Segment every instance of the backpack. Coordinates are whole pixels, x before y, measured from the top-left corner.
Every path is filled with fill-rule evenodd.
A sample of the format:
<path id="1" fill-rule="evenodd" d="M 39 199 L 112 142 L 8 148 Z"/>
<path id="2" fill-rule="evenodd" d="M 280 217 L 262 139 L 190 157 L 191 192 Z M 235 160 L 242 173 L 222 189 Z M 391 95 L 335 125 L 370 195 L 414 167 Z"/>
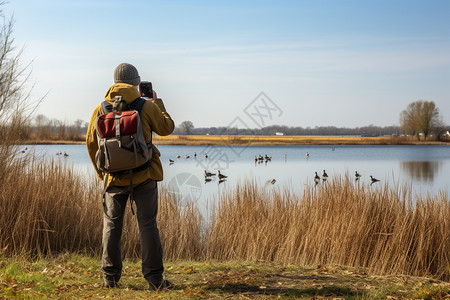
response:
<path id="1" fill-rule="evenodd" d="M 95 161 L 97 168 L 103 172 L 108 173 L 119 174 L 123 172 L 128 172 L 132 173 L 148 168 L 152 154 L 151 142 L 147 144 L 144 137 L 140 116 L 140 112 L 146 100 L 142 98 L 137 99 L 128 105 L 120 96 L 116 96 L 113 106 L 106 101 L 102 102 L 102 106 L 103 114 L 98 117 L 96 121 L 96 130 L 98 145 L 98 149 L 95 156 Z"/>

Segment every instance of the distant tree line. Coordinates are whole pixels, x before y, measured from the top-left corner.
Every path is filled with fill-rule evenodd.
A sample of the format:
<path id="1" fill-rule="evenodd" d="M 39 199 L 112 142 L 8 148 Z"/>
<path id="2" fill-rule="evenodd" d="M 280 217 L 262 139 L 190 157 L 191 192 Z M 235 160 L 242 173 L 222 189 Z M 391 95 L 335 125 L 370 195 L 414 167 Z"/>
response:
<path id="1" fill-rule="evenodd" d="M 183 121 L 180 125 L 175 128 L 174 134 L 183 135 L 250 135 L 284 135 L 291 136 L 295 135 L 308 136 L 308 135 L 315 136 L 380 136 L 403 135 L 416 136 L 419 141 L 422 136 L 425 140 L 432 135 L 435 139 L 440 140 L 444 137 L 448 138 L 450 127 L 444 123 L 438 109 L 433 101 L 428 101 L 421 100 L 410 103 L 407 107 L 400 115 L 400 126 L 395 125 L 382 127 L 373 125 L 353 128 L 330 126 L 303 127 L 275 125 L 259 128 L 212 127 L 207 127 L 195 128 L 191 121 Z"/>
<path id="2" fill-rule="evenodd" d="M 22 125 L 21 140 L 62 140 L 83 141 L 87 130 L 87 123 L 79 119 L 71 124 L 60 120 L 55 119 L 51 119 L 42 114 L 38 114 L 31 120 L 32 121 Z"/>
<path id="3" fill-rule="evenodd" d="M 352 128 L 347 127 L 325 126 L 306 127 L 277 125 L 268 126 L 261 128 L 209 127 L 203 127 L 195 128 L 193 121 L 183 121 L 176 127 L 173 133 L 175 135 L 274 135 L 297 136 L 365 136 L 369 137 L 384 136 L 393 136 L 407 135 L 425 139 L 432 136 L 437 140 L 441 140 L 445 135 L 447 140 L 450 138 L 446 135 L 450 130 L 450 126 L 444 124 L 437 108 L 433 101 L 424 101 L 420 100 L 412 103 L 400 114 L 400 126 L 395 125 L 382 127 L 374 125 Z M 51 119 L 40 113 L 30 121 L 22 123 L 20 134 L 20 140 L 83 140 L 87 130 L 88 123 L 79 119 L 70 124 L 56 119 Z"/>
<path id="4" fill-rule="evenodd" d="M 277 133 L 285 135 L 309 135 L 313 136 L 318 135 L 334 136 L 349 135 L 375 136 L 396 135 L 401 135 L 401 130 L 400 126 L 391 126 L 383 127 L 372 125 L 362 127 L 350 128 L 344 127 L 326 126 L 306 127 L 275 125 L 259 128 L 247 128 L 243 129 L 226 127 L 208 127 L 194 128 L 192 124 L 187 130 L 185 121 L 175 128 L 174 134 L 178 134 L 182 135 L 186 134 L 199 135 L 207 135 L 205 134 L 214 135 L 276 135 Z"/>

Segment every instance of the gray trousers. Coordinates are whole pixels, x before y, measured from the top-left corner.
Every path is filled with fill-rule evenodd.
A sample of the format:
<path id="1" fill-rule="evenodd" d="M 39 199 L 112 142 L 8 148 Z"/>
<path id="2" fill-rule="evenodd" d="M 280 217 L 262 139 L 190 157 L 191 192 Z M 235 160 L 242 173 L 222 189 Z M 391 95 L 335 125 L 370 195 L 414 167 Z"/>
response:
<path id="1" fill-rule="evenodd" d="M 163 269 L 162 248 L 156 220 L 158 209 L 158 197 L 157 182 L 151 179 L 142 183 L 134 186 L 134 200 L 136 204 L 136 212 L 140 235 L 140 240 L 142 260 L 142 272 L 145 279 L 150 282 L 155 283 L 160 283 L 163 279 Z M 124 214 L 128 198 L 131 191 L 129 186 L 111 186 L 107 188 L 104 199 L 103 237 L 102 238 L 103 249 L 102 258 L 102 266 L 105 282 L 118 282 L 121 276 L 122 270 L 121 242 Z"/>

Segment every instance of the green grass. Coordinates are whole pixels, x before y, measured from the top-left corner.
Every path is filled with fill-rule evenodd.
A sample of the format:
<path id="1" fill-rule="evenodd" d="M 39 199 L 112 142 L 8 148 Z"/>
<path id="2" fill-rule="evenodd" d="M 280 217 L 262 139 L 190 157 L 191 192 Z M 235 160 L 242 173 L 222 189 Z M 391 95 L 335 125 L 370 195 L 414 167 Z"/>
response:
<path id="1" fill-rule="evenodd" d="M 286 266 L 274 263 L 235 261 L 228 262 L 210 261 L 201 262 L 195 261 L 187 261 L 165 262 L 166 277 L 175 284 L 175 289 L 170 291 L 149 292 L 147 283 L 142 276 L 140 262 L 125 260 L 123 274 L 119 288 L 109 289 L 102 287 L 100 258 L 65 253 L 54 258 L 33 260 L 18 258 L 4 258 L 0 260 L 0 298 L 33 299 L 37 298 L 52 299 L 108 298 L 121 299 L 203 299 L 238 298 L 267 299 L 271 298 L 292 299 L 328 298 L 351 299 L 415 299 L 442 299 L 450 297 L 450 283 L 422 277 L 402 276 L 379 276 L 367 275 L 364 270 L 346 267 L 332 266 Z"/>

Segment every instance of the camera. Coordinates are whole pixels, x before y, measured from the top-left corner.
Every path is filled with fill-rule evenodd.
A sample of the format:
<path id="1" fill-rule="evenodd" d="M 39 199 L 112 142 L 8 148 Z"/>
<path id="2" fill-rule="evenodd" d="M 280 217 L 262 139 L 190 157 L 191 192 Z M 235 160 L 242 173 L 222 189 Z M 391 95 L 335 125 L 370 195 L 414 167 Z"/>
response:
<path id="1" fill-rule="evenodd" d="M 152 83 L 148 81 L 142 81 L 139 85 L 139 89 L 142 97 L 154 98 L 153 97 L 153 92 Z"/>

